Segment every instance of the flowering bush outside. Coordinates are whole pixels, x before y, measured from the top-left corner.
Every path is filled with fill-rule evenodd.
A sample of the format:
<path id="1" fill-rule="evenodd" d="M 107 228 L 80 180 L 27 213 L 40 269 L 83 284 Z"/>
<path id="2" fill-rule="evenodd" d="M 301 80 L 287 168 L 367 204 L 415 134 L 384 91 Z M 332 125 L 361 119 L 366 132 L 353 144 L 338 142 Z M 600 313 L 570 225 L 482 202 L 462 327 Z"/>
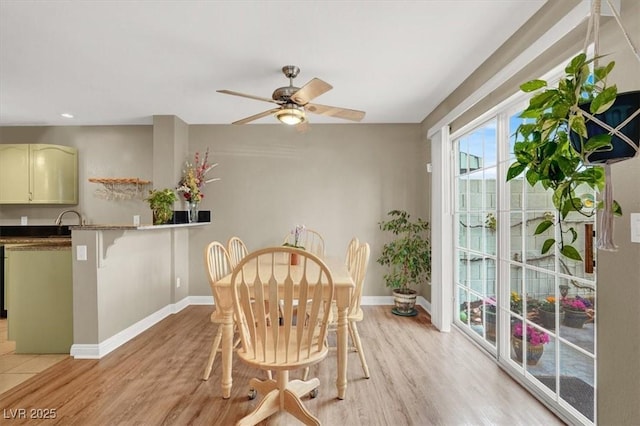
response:
<path id="1" fill-rule="evenodd" d="M 494 296 L 487 298 L 484 299 L 484 305 L 483 309 L 487 312 L 495 313 L 497 310 L 497 302 Z"/>
<path id="2" fill-rule="evenodd" d="M 592 307 L 591 302 L 579 296 L 575 296 L 577 297 L 573 299 L 568 298 L 563 300 L 562 303 L 564 308 L 569 310 L 576 311 L 585 311 Z"/>
<path id="3" fill-rule="evenodd" d="M 542 309 L 548 312 L 555 312 L 556 300 L 557 299 L 553 296 L 549 296 L 538 306 Z M 561 309 L 562 311 L 562 306 Z"/>
<path id="4" fill-rule="evenodd" d="M 522 311 L 522 300 L 521 295 L 514 291 L 513 290 L 510 294 L 510 305 L 511 311 L 515 312 L 516 313 L 521 313 Z"/>
<path id="5" fill-rule="evenodd" d="M 195 153 L 193 164 L 188 161 L 185 164 L 185 168 L 183 171 L 183 175 L 178 184 L 177 191 L 182 194 L 185 200 L 191 202 L 200 202 L 204 196 L 203 189 L 204 185 L 211 182 L 221 180 L 218 178 L 206 179 L 206 174 L 218 164 L 209 164 L 209 152 L 208 148 L 202 158 L 198 152 Z"/>
<path id="6" fill-rule="evenodd" d="M 526 337 L 527 341 L 532 345 L 538 345 L 545 344 L 549 343 L 549 337 L 547 333 L 537 330 L 534 326 L 526 325 Z M 523 335 L 523 327 L 521 322 L 517 322 L 513 328 L 513 336 L 516 338 L 522 339 Z"/>

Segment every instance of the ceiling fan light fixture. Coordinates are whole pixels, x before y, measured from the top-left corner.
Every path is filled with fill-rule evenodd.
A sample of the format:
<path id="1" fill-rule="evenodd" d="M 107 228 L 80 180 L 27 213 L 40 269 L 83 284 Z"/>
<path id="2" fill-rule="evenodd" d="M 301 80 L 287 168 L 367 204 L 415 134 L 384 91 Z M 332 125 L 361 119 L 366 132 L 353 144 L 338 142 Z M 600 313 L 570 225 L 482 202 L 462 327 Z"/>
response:
<path id="1" fill-rule="evenodd" d="M 289 125 L 296 125 L 302 123 L 306 120 L 303 108 L 295 104 L 288 103 L 275 113 L 276 118 L 283 123 Z"/>

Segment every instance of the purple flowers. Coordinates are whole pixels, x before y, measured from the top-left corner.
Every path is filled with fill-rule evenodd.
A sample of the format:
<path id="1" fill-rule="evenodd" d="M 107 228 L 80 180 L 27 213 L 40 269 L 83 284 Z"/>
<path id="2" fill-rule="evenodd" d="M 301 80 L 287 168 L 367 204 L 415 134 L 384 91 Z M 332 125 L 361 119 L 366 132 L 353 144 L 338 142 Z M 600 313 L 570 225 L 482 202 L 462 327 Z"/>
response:
<path id="1" fill-rule="evenodd" d="M 296 225 L 296 227 L 291 232 L 292 235 L 294 235 L 294 247 L 300 247 L 299 244 L 301 240 L 302 233 L 304 232 L 306 228 L 305 225 Z"/>
<path id="2" fill-rule="evenodd" d="M 547 333 L 537 330 L 534 326 L 527 325 L 526 327 L 527 341 L 532 345 L 539 345 L 549 343 L 549 337 Z M 523 335 L 523 329 L 522 322 L 518 322 L 514 325 L 513 332 L 513 336 L 517 338 L 522 339 Z"/>
<path id="3" fill-rule="evenodd" d="M 587 300 L 578 296 L 574 299 L 563 299 L 563 307 L 566 309 L 576 311 L 585 311 L 586 309 L 591 307 L 591 303 Z"/>

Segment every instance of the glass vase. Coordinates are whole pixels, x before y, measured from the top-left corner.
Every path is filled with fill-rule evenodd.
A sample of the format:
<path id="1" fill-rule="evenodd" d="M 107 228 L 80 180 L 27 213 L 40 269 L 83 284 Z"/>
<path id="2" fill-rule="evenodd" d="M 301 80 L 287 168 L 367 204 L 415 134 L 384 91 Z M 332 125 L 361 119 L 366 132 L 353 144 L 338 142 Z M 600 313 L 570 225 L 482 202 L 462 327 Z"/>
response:
<path id="1" fill-rule="evenodd" d="M 188 201 L 188 219 L 189 223 L 193 223 L 198 222 L 198 210 L 199 204 L 198 202 Z"/>

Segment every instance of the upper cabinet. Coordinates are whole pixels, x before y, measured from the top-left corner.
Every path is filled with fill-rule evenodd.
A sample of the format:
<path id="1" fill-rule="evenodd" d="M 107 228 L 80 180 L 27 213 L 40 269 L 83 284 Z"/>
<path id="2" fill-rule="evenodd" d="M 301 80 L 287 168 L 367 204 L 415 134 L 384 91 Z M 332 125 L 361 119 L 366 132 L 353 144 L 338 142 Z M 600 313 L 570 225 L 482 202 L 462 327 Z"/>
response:
<path id="1" fill-rule="evenodd" d="M 0 144 L 0 204 L 78 204 L 78 169 L 77 150 L 73 147 L 44 144 Z"/>

